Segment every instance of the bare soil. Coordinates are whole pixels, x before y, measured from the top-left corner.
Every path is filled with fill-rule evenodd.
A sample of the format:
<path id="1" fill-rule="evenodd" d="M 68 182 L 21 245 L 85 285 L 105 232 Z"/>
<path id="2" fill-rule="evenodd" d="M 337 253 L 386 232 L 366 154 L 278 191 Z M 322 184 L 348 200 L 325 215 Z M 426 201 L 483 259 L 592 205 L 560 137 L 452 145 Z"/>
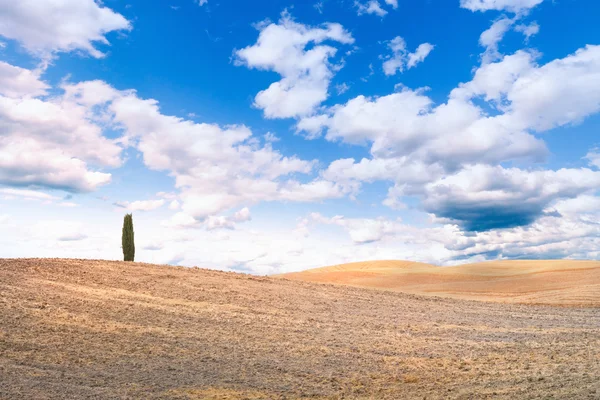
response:
<path id="1" fill-rule="evenodd" d="M 0 259 L 0 399 L 454 399 L 600 399 L 600 308 L 575 308 L 482 302 L 422 296 L 385 291 L 195 269 L 108 261 L 50 259 Z"/>
<path id="2" fill-rule="evenodd" d="M 578 307 L 600 307 L 600 261 L 576 260 L 505 260 L 455 266 L 451 267 L 439 267 L 428 264 L 393 260 L 387 261 L 369 261 L 338 265 L 279 275 L 284 278 L 304 281 L 347 285 L 445 297 L 507 303 L 538 304 Z"/>

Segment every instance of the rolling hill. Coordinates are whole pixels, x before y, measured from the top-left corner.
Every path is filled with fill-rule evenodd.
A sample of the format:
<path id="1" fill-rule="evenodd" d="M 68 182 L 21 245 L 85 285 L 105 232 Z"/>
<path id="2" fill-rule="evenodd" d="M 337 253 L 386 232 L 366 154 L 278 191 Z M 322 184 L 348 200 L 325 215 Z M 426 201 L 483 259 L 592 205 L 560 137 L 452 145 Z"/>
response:
<path id="1" fill-rule="evenodd" d="M 427 264 L 403 261 L 374 261 L 345 264 L 280 275 L 278 277 L 295 280 L 323 283 L 339 284 L 396 291 L 408 293 L 476 300 L 517 303 L 561 305 L 570 306 L 600 306 L 600 261 L 548 260 L 512 260 L 488 262 L 450 267 L 439 267 Z"/>
<path id="2" fill-rule="evenodd" d="M 113 261 L 60 259 L 0 259 L 0 400 L 25 399 L 377 399 L 527 399 L 540 398 L 587 399 L 600 397 L 600 314 L 597 308 L 572 308 L 469 301 L 336 285 L 328 285 L 199 269 Z M 414 270 L 430 268 L 422 265 L 405 266 Z"/>

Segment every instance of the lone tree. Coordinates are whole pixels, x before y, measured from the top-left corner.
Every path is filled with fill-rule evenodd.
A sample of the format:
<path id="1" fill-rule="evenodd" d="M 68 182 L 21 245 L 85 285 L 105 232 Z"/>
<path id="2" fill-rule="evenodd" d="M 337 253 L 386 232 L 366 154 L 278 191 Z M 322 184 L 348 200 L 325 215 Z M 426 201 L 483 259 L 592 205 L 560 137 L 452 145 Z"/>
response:
<path id="1" fill-rule="evenodd" d="M 123 226 L 122 231 L 122 248 L 124 257 L 124 261 L 134 261 L 135 252 L 134 237 L 134 232 L 133 225 L 132 214 L 126 214 L 124 218 Z"/>

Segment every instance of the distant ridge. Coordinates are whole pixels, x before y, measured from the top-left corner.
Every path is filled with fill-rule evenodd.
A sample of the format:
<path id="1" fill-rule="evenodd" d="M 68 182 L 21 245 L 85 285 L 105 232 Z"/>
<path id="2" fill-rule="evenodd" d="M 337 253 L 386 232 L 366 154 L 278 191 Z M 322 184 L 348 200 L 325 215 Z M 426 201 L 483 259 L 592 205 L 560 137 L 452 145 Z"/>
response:
<path id="1" fill-rule="evenodd" d="M 295 280 L 381 289 L 417 294 L 486 301 L 569 306 L 600 306 L 600 261 L 560 260 L 506 260 L 467 264 L 451 267 L 439 267 L 423 263 L 398 260 L 383 260 L 350 263 L 279 275 L 277 277 Z"/>

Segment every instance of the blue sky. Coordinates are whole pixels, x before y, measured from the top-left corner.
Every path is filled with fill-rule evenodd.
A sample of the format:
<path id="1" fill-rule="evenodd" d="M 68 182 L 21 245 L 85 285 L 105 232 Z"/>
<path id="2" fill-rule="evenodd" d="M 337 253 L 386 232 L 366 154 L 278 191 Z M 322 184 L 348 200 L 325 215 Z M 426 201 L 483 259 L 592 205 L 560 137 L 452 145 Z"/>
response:
<path id="1" fill-rule="evenodd" d="M 158 2 L 109 0 L 0 1 L 0 255 L 4 257 L 56 257 L 121 258 L 120 233 L 123 213 L 134 212 L 138 260 L 252 272 L 274 273 L 367 259 L 407 259 L 444 265 L 501 258 L 598 258 L 600 254 L 600 32 L 596 23 L 600 5 L 590 0 L 323 0 L 298 4 L 277 0 L 262 4 L 223 0 L 166 0 Z"/>

